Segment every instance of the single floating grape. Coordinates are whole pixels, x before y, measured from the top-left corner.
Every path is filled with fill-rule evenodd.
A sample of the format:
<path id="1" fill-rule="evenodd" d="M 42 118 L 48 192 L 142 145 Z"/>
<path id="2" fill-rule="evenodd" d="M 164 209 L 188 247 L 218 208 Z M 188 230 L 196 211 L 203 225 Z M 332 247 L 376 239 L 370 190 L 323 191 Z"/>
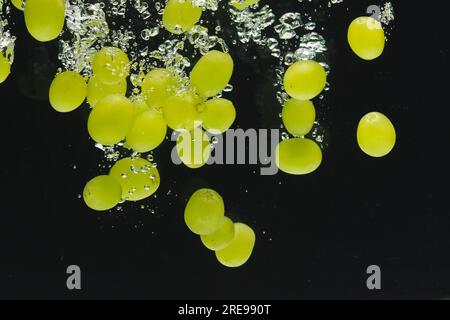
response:
<path id="1" fill-rule="evenodd" d="M 51 106 L 58 112 L 69 112 L 75 110 L 83 103 L 86 98 L 87 92 L 87 86 L 83 77 L 78 73 L 71 71 L 67 71 L 57 74 L 51 84 L 49 92 L 49 98 Z"/>
<path id="2" fill-rule="evenodd" d="M 122 192 L 121 186 L 117 180 L 111 177 L 106 175 L 102 175 L 95 178 L 89 181 L 86 185 L 83 192 L 83 198 L 87 206 L 92 209 L 98 211 L 105 211 L 110 209 L 116 206 L 119 202 L 121 198 Z"/>
<path id="3" fill-rule="evenodd" d="M 208 137 L 204 131 L 200 128 L 197 127 L 190 131 L 185 130 L 181 132 L 177 139 L 176 146 L 178 155 L 183 163 L 188 167 L 192 169 L 196 169 L 201 167 L 205 165 L 210 157 L 211 151 L 211 145 Z"/>
<path id="4" fill-rule="evenodd" d="M 23 0 L 11 0 L 12 4 L 18 9 L 22 11 L 23 11 L 25 7 L 24 8 L 24 4 Z"/>
<path id="5" fill-rule="evenodd" d="M 104 145 L 113 145 L 125 139 L 126 136 L 132 124 L 134 116 L 134 109 L 133 105 L 129 99 L 121 95 L 109 95 L 98 102 L 91 112 L 88 119 L 88 131 L 93 140 Z"/>
<path id="6" fill-rule="evenodd" d="M 148 152 L 159 146 L 165 139 L 167 131 L 167 126 L 161 114 L 153 110 L 148 110 L 138 115 L 135 119 L 126 137 L 126 143 L 135 151 L 142 153 Z"/>
<path id="7" fill-rule="evenodd" d="M 98 79 L 100 81 L 106 84 L 116 84 L 120 81 L 124 80 L 129 74 L 130 68 L 130 62 L 127 54 L 120 49 L 115 47 L 105 47 L 98 51 L 95 55 L 93 60 L 92 65 L 93 72 Z"/>
<path id="8" fill-rule="evenodd" d="M 383 157 L 390 153 L 394 147 L 396 142 L 396 131 L 391 121 L 384 115 L 378 112 L 372 112 L 365 115 L 360 121 L 357 130 L 357 142 L 362 151 L 368 155 L 374 157 Z"/>
<path id="9" fill-rule="evenodd" d="M 196 106 L 199 100 L 192 93 L 188 92 L 175 95 L 168 98 L 165 102 L 163 106 L 163 112 L 164 118 L 168 126 L 173 130 L 192 130 L 195 126 L 195 121 L 201 121 L 201 114 L 197 111 Z"/>
<path id="10" fill-rule="evenodd" d="M 186 224 L 192 232 L 198 235 L 207 235 L 212 234 L 218 230 L 221 225 L 222 220 L 224 216 L 224 203 L 222 197 L 215 191 L 211 189 L 198 189 L 190 198 L 185 209 L 184 216 Z"/>
<path id="11" fill-rule="evenodd" d="M 108 95 L 112 94 L 116 94 L 125 95 L 127 90 L 127 80 L 123 79 L 113 84 L 106 84 L 102 82 L 94 75 L 92 75 L 88 82 L 87 95 L 87 99 L 91 107 L 95 107 L 96 103 L 100 100 Z"/>
<path id="12" fill-rule="evenodd" d="M 232 102 L 226 99 L 220 98 L 217 98 L 206 101 L 203 105 L 204 109 L 202 120 L 203 118 L 203 127 L 208 131 L 214 134 L 220 134 L 224 132 L 229 129 L 235 120 L 236 116 L 236 111 L 234 106 Z"/>
<path id="13" fill-rule="evenodd" d="M 218 230 L 210 235 L 202 235 L 201 238 L 202 243 L 209 249 L 213 251 L 223 250 L 233 241 L 235 234 L 235 225 L 232 220 L 227 217 L 224 217 Z"/>
<path id="14" fill-rule="evenodd" d="M 144 79 L 141 86 L 142 90 L 142 95 L 144 96 L 149 107 L 159 110 L 161 109 L 165 102 L 169 97 L 174 95 L 178 86 L 176 79 L 165 69 L 154 69 L 147 74 Z"/>
<path id="15" fill-rule="evenodd" d="M 287 93 L 293 98 L 300 100 L 311 100 L 320 94 L 326 86 L 326 78 L 327 78 L 325 70 L 320 64 L 314 61 L 299 61 L 289 67 L 284 76 L 284 86 Z"/>
<path id="16" fill-rule="evenodd" d="M 203 56 L 195 65 L 190 75 L 190 82 L 193 87 L 196 88 L 199 94 L 204 97 L 211 97 L 215 96 L 225 89 L 231 78 L 234 67 L 233 61 L 230 55 L 213 49 Z"/>
<path id="17" fill-rule="evenodd" d="M 8 77 L 11 71 L 11 64 L 8 58 L 7 58 L 2 54 L 0 52 L 0 83 L 3 83 Z"/>
<path id="18" fill-rule="evenodd" d="M 313 103 L 310 101 L 305 101 L 293 99 L 289 99 L 284 105 L 282 111 L 282 117 L 283 123 L 289 133 L 295 136 L 300 137 L 305 135 L 309 133 L 313 127 L 316 115 L 315 109 Z"/>
<path id="19" fill-rule="evenodd" d="M 233 239 L 231 243 L 225 248 L 216 252 L 216 256 L 219 262 L 224 266 L 232 268 L 239 267 L 245 264 L 249 259 L 252 253 L 254 246 L 256 238 L 254 231 L 248 226 L 242 223 L 235 223 L 235 234 Z"/>
<path id="20" fill-rule="evenodd" d="M 26 0 L 26 4 L 24 12 L 25 22 L 27 28 L 30 34 L 38 41 L 45 42 L 53 40 L 57 38 L 61 32 L 63 28 L 65 20 L 65 0 Z"/>
<path id="21" fill-rule="evenodd" d="M 142 200 L 149 197 L 155 193 L 159 187 L 160 183 L 160 179 L 159 172 L 153 163 L 141 158 L 124 158 L 115 163 L 111 169 L 109 175 L 117 180 L 120 184 L 122 188 L 122 192 L 121 196 L 123 200 L 134 201 Z"/>
<path id="22" fill-rule="evenodd" d="M 276 157 L 276 163 L 279 169 L 286 173 L 296 175 L 305 175 L 314 172 L 320 165 L 322 161 L 322 152 L 319 146 L 314 141 L 304 138 L 296 138 L 285 140 L 280 142 L 275 151 Z"/>
<path id="23" fill-rule="evenodd" d="M 163 25 L 168 31 L 174 34 L 181 34 L 190 30 L 200 19 L 203 10 L 199 7 L 195 6 L 191 0 L 169 0 L 166 5 L 164 10 L 162 19 Z"/>
<path id="24" fill-rule="evenodd" d="M 351 48 L 357 56 L 365 60 L 373 60 L 379 57 L 383 53 L 385 46 L 385 36 L 384 31 L 380 22 L 373 18 L 364 16 L 356 19 L 350 24 L 348 31 L 348 41 Z"/>
<path id="25" fill-rule="evenodd" d="M 254 4 L 259 2 L 261 0 L 231 0 L 231 4 L 237 9 L 239 10 L 243 10 L 248 7 Z"/>

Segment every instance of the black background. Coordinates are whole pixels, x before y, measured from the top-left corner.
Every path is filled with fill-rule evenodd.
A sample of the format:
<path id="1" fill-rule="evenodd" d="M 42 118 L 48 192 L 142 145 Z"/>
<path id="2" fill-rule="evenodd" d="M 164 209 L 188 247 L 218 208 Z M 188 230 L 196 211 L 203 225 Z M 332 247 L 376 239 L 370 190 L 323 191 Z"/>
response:
<path id="1" fill-rule="evenodd" d="M 316 173 L 303 177 L 290 176 L 280 173 L 276 176 L 259 176 L 259 166 L 210 166 L 194 171 L 172 165 L 169 154 L 172 143 L 168 142 L 155 153 L 162 180 L 157 199 L 151 198 L 143 203 L 156 213 L 132 204 L 110 214 L 95 213 L 87 209 L 79 195 L 87 180 L 107 170 L 97 167 L 103 156 L 93 145 L 86 132 L 87 106 L 67 115 L 54 112 L 46 100 L 49 82 L 58 68 L 57 43 L 40 44 L 27 35 L 20 11 L 13 11 L 14 31 L 17 36 L 16 59 L 10 78 L 0 86 L 2 152 L 0 169 L 2 203 L 0 209 L 0 299 L 39 298 L 251 299 L 376 298 L 443 298 L 450 294 L 450 212 L 448 203 L 447 156 L 449 133 L 448 125 L 449 21 L 444 1 L 429 2 L 395 1 L 396 17 L 386 50 L 381 58 L 369 63 L 358 59 L 349 49 L 346 40 L 347 25 L 357 16 L 363 15 L 367 6 L 378 1 L 348 1 L 332 7 L 331 16 L 321 21 L 329 48 L 331 90 L 327 93 L 321 122 L 329 131 L 329 147 L 324 154 L 324 162 Z M 184 225 L 183 209 L 189 195 L 199 187 L 212 187 L 223 195 L 228 215 L 252 226 L 257 234 L 256 246 L 250 262 L 238 269 L 225 269 Z M 239 110 L 236 125 L 243 128 L 278 128 L 280 107 L 275 100 L 270 71 L 263 58 L 255 61 L 233 47 L 236 66 L 232 82 L 234 89 L 229 95 Z M 356 126 L 362 115 L 375 109 L 388 115 L 396 126 L 398 137 L 396 149 L 383 159 L 370 159 L 358 149 L 355 137 Z M 382 268 L 382 290 L 374 292 L 366 289 L 366 268 L 373 263 Z M 73 263 L 82 268 L 82 291 L 66 290 L 66 267 Z M 281 12 L 302 10 L 296 0 L 271 5 Z"/>

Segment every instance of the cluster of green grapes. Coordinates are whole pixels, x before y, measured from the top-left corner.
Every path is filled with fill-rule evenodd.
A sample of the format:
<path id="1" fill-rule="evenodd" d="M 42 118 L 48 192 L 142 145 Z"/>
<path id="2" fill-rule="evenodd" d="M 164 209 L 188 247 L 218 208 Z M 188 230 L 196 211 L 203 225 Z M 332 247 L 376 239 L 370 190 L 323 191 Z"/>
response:
<path id="1" fill-rule="evenodd" d="M 211 189 L 200 189 L 193 193 L 188 202 L 185 209 L 184 216 L 186 224 L 193 233 L 199 235 L 203 244 L 209 249 L 215 252 L 217 260 L 223 265 L 227 267 L 239 267 L 245 264 L 251 256 L 255 243 L 255 233 L 248 225 L 241 223 L 235 223 L 229 218 L 224 216 L 225 208 L 223 198 L 215 191 Z"/>
<path id="2" fill-rule="evenodd" d="M 316 115 L 315 107 L 311 100 L 319 95 L 325 87 L 327 76 L 323 67 L 315 61 L 299 61 L 290 66 L 284 76 L 284 89 L 291 98 L 284 103 L 282 111 L 282 121 L 287 131 L 296 138 L 283 140 L 276 148 L 276 161 L 280 170 L 289 174 L 299 175 L 308 174 L 315 171 L 320 165 L 322 160 L 322 152 L 319 146 L 313 141 L 304 137 L 313 127 Z M 396 134 L 394 126 L 386 116 L 378 112 L 371 112 L 362 118 L 357 129 L 357 141 L 363 152 L 373 157 L 382 157 L 388 154 L 393 149 L 396 139 Z M 385 35 L 380 22 L 370 17 L 359 17 L 352 22 L 348 31 L 348 41 L 353 51 L 361 58 L 365 60 L 372 60 L 378 58 L 384 50 L 385 42 Z"/>

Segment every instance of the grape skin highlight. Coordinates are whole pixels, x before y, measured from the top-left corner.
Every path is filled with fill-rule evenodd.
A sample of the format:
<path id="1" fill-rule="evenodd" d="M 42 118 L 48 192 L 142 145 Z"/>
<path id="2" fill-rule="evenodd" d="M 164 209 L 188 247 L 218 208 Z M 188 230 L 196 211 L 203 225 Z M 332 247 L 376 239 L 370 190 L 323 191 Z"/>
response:
<path id="1" fill-rule="evenodd" d="M 380 22 L 370 17 L 359 17 L 352 22 L 349 27 L 347 36 L 349 44 L 354 53 L 362 59 L 367 60 L 373 60 L 381 56 L 385 47 L 385 36 L 384 31 Z"/>
<path id="2" fill-rule="evenodd" d="M 231 78 L 234 67 L 234 63 L 230 55 L 216 50 L 212 50 L 199 59 L 193 68 L 190 74 L 190 82 L 200 95 L 206 98 L 216 96 L 225 89 Z"/>
<path id="3" fill-rule="evenodd" d="M 325 70 L 320 64 L 314 61 L 299 61 L 289 67 L 284 76 L 284 87 L 289 96 L 298 100 L 311 100 L 320 94 L 326 86 L 326 78 L 327 78 Z"/>
<path id="4" fill-rule="evenodd" d="M 59 112 L 70 112 L 78 108 L 83 103 L 86 98 L 87 92 L 87 86 L 83 77 L 78 73 L 71 71 L 67 71 L 57 74 L 51 84 L 49 92 L 49 100 L 52 107 Z"/>
<path id="5" fill-rule="evenodd" d="M 111 209 L 116 206 L 119 202 L 121 198 L 122 192 L 122 188 L 117 180 L 111 177 L 106 175 L 102 175 L 92 179 L 86 185 L 83 192 L 83 198 L 87 206 L 92 209 L 98 211 L 105 211 Z"/>
<path id="6" fill-rule="evenodd" d="M 216 256 L 219 262 L 223 265 L 227 267 L 234 268 L 239 267 L 245 264 L 249 259 L 252 253 L 254 246 L 256 238 L 254 231 L 248 226 L 242 223 L 235 223 L 235 234 L 234 238 L 230 244 L 225 248 L 216 252 Z"/>
<path id="7" fill-rule="evenodd" d="M 301 137 L 309 133 L 313 127 L 316 115 L 315 108 L 311 101 L 303 101 L 294 99 L 290 99 L 285 102 L 282 111 L 282 120 L 284 125 L 289 133 L 297 137 Z"/>
<path id="8" fill-rule="evenodd" d="M 286 140 L 280 142 L 275 151 L 276 157 L 276 164 L 280 170 L 286 173 L 296 175 L 303 175 L 312 173 L 319 167 L 322 161 L 322 152 L 319 146 L 314 141 L 304 138 L 295 138 Z"/>
<path id="9" fill-rule="evenodd" d="M 357 141 L 359 146 L 363 152 L 372 157 L 384 157 L 392 151 L 396 142 L 396 133 L 395 128 L 392 123 L 384 114 L 377 112 L 371 112 L 362 117 L 358 125 L 357 132 Z"/>
<path id="10" fill-rule="evenodd" d="M 122 195 L 121 193 L 122 200 L 133 201 L 139 201 L 149 197 L 155 193 L 158 189 L 160 184 L 160 177 L 157 168 L 150 162 L 141 158 L 133 158 L 129 157 L 120 160 L 114 164 L 110 171 L 109 175 L 117 180 L 120 184 L 122 188 Z"/>
<path id="11" fill-rule="evenodd" d="M 133 105 L 129 99 L 121 95 L 109 95 L 98 102 L 91 112 L 88 119 L 88 131 L 93 140 L 104 145 L 113 145 L 125 139 L 126 136 L 132 124 L 134 115 L 134 109 Z"/>
<path id="12" fill-rule="evenodd" d="M 24 12 L 25 22 L 27 28 L 30 34 L 38 41 L 45 42 L 53 40 L 57 38 L 61 32 L 63 28 L 65 20 L 65 4 L 64 0 L 26 0 L 26 4 Z"/>
<path id="13" fill-rule="evenodd" d="M 190 198 L 185 209 L 184 216 L 186 224 L 192 232 L 198 235 L 208 235 L 217 231 L 221 224 L 224 214 L 224 203 L 222 197 L 215 191 L 211 189 L 198 189 Z"/>

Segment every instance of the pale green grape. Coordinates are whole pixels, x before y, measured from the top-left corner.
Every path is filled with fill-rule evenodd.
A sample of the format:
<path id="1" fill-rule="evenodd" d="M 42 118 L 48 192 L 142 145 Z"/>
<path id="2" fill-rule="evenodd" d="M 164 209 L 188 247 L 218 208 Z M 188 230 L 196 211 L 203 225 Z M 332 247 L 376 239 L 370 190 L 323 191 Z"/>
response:
<path id="1" fill-rule="evenodd" d="M 315 108 L 311 101 L 305 101 L 293 99 L 289 99 L 284 105 L 282 111 L 282 117 L 283 123 L 289 133 L 295 136 L 303 136 L 309 133 L 313 127 L 316 115 Z"/>
<path id="2" fill-rule="evenodd" d="M 206 101 L 203 105 L 204 110 L 202 120 L 203 118 L 203 127 L 210 132 L 214 134 L 220 134 L 224 132 L 230 128 L 234 121 L 236 117 L 236 111 L 234 106 L 232 102 L 226 99 L 220 98 L 217 98 Z"/>
<path id="3" fill-rule="evenodd" d="M 126 79 L 119 80 L 117 83 L 111 84 L 106 84 L 101 81 L 94 75 L 92 75 L 88 83 L 87 95 L 87 99 L 91 107 L 95 107 L 96 103 L 103 98 L 110 94 L 118 94 L 125 95 L 127 90 L 127 83 Z"/>
<path id="4" fill-rule="evenodd" d="M 12 4 L 18 9 L 22 11 L 24 10 L 24 5 L 23 0 L 11 0 Z"/>
<path id="5" fill-rule="evenodd" d="M 365 60 L 372 60 L 378 58 L 383 53 L 385 46 L 385 35 L 381 23 L 373 18 L 364 16 L 356 19 L 350 24 L 347 35 L 349 44 L 354 53 L 361 58 Z"/>
<path id="6" fill-rule="evenodd" d="M 167 126 L 161 114 L 153 110 L 148 110 L 138 115 L 135 119 L 126 137 L 126 143 L 135 151 L 142 153 L 148 152 L 159 146 L 165 139 L 167 131 Z"/>
<path id="7" fill-rule="evenodd" d="M 202 243 L 209 249 L 213 251 L 223 250 L 233 241 L 235 234 L 235 226 L 232 220 L 228 217 L 224 217 L 218 230 L 210 235 L 202 235 L 201 238 Z"/>
<path id="8" fill-rule="evenodd" d="M 372 112 L 365 115 L 360 121 L 357 130 L 357 138 L 358 144 L 362 151 L 368 155 L 374 157 L 383 157 L 390 153 L 394 147 L 396 142 L 396 131 L 391 121 L 384 115 L 378 112 Z"/>
<path id="9" fill-rule="evenodd" d="M 195 65 L 190 75 L 190 80 L 191 84 L 198 92 L 202 97 L 211 97 L 215 96 L 225 89 L 231 78 L 234 67 L 233 61 L 230 55 L 216 50 L 212 50 L 203 56 Z"/>
<path id="10" fill-rule="evenodd" d="M 92 68 L 93 72 L 98 79 L 100 81 L 107 84 L 116 84 L 120 81 L 124 80 L 129 74 L 130 68 L 130 62 L 127 54 L 120 49 L 115 47 L 105 47 L 98 51 L 95 55 L 92 64 Z"/>
<path id="11" fill-rule="evenodd" d="M 169 0 L 166 5 L 164 10 L 162 19 L 163 25 L 169 32 L 176 34 L 181 34 L 190 30 L 200 19 L 203 10 L 199 7 L 195 6 L 191 0 Z"/>
<path id="12" fill-rule="evenodd" d="M 178 84 L 174 76 L 170 72 L 165 69 L 154 69 L 149 72 L 145 77 L 143 81 L 141 86 L 142 90 L 142 94 L 145 99 L 149 107 L 159 110 L 161 109 L 165 101 L 171 96 L 175 94 L 178 86 Z"/>
<path id="13" fill-rule="evenodd" d="M 192 130 L 195 126 L 195 121 L 201 121 L 201 114 L 197 111 L 196 107 L 198 100 L 193 93 L 188 92 L 175 95 L 168 98 L 165 102 L 162 109 L 165 120 L 168 126 L 173 130 Z"/>
<path id="14" fill-rule="evenodd" d="M 0 53 L 0 83 L 3 83 L 8 77 L 11 71 L 11 64 L 9 60 L 4 55 Z"/>
<path id="15" fill-rule="evenodd" d="M 254 231 L 248 226 L 242 223 L 235 223 L 235 234 L 233 239 L 231 243 L 225 248 L 216 252 L 216 256 L 219 262 L 224 266 L 233 268 L 242 266 L 248 261 L 252 253 L 255 243 L 256 237 Z"/>
<path id="16" fill-rule="evenodd" d="M 138 201 L 149 197 L 155 193 L 159 187 L 160 183 L 160 178 L 159 173 L 155 165 L 145 159 L 139 158 L 124 158 L 115 163 L 110 172 L 110 176 L 116 179 L 120 184 L 122 188 L 122 199 L 130 201 Z"/>
<path id="17" fill-rule="evenodd" d="M 65 0 L 26 0 L 26 4 L 24 12 L 25 22 L 27 28 L 30 34 L 38 41 L 45 42 L 53 40 L 57 38 L 61 32 L 63 28 L 65 20 Z"/>
<path id="18" fill-rule="evenodd" d="M 231 4 L 236 8 L 239 10 L 243 10 L 248 7 L 260 1 L 261 0 L 231 0 Z"/>
<path id="19" fill-rule="evenodd" d="M 134 108 L 134 117 L 132 118 L 136 119 L 138 116 L 147 111 L 152 111 L 158 113 L 162 116 L 162 114 L 153 109 L 150 109 L 143 98 L 142 97 L 138 97 L 137 99 L 132 101 Z"/>
<path id="20" fill-rule="evenodd" d="M 322 152 L 319 146 L 314 141 L 303 138 L 296 138 L 285 140 L 280 142 L 275 151 L 276 155 L 276 163 L 279 169 L 286 173 L 296 175 L 305 175 L 314 172 L 320 165 L 322 161 Z"/>
<path id="21" fill-rule="evenodd" d="M 134 115 L 134 109 L 133 105 L 129 99 L 121 95 L 109 95 L 99 101 L 92 110 L 88 119 L 88 131 L 93 140 L 104 145 L 113 145 L 123 140 L 127 134 L 132 124 Z"/>
<path id="22" fill-rule="evenodd" d="M 299 61 L 289 67 L 284 76 L 284 86 L 287 93 L 293 98 L 300 100 L 311 100 L 320 94 L 326 86 L 326 78 L 327 78 L 325 70 L 320 64 L 314 61 Z"/>
<path id="23" fill-rule="evenodd" d="M 66 71 L 58 74 L 54 79 L 51 84 L 49 92 L 49 98 L 51 106 L 58 112 L 69 112 L 78 108 L 85 100 L 87 93 L 87 86 L 83 77 L 78 73 L 71 71 Z"/>
<path id="24" fill-rule="evenodd" d="M 201 167 L 205 165 L 210 157 L 211 151 L 211 145 L 208 137 L 204 131 L 200 128 L 197 127 L 190 131 L 185 130 L 181 132 L 177 139 L 176 147 L 179 156 L 183 163 L 188 167 L 192 169 L 196 169 Z"/>
<path id="25" fill-rule="evenodd" d="M 121 199 L 122 191 L 121 186 L 117 180 L 107 175 L 103 175 L 92 179 L 86 185 L 83 192 L 83 197 L 85 202 L 87 206 L 94 210 L 101 211 L 109 210 L 118 204 Z"/>
<path id="26" fill-rule="evenodd" d="M 222 197 L 215 191 L 211 189 L 200 189 L 193 193 L 188 202 L 185 209 L 184 216 L 186 224 L 193 233 L 200 235 L 208 235 L 217 231 L 221 225 L 222 220 L 224 216 L 224 203 Z"/>

